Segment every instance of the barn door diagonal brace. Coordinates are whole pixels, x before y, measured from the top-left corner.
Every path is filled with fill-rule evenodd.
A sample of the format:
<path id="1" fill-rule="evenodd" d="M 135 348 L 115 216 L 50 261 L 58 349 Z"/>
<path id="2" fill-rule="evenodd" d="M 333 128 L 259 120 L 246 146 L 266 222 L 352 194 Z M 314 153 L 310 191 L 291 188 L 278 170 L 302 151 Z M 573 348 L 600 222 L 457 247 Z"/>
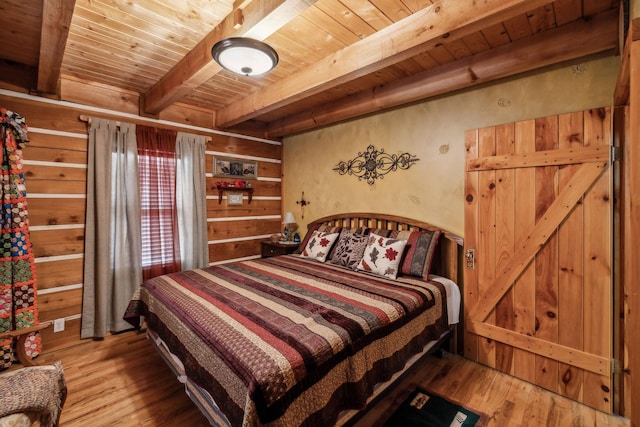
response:
<path id="1" fill-rule="evenodd" d="M 604 162 L 582 164 L 537 223 L 532 231 L 516 249 L 514 255 L 508 263 L 498 271 L 495 278 L 491 284 L 487 286 L 488 292 L 480 297 L 468 313 L 470 319 L 477 322 L 483 322 L 489 315 L 503 296 L 512 286 L 532 260 L 536 254 L 552 235 L 556 229 L 596 180 L 608 168 L 609 161 Z"/>

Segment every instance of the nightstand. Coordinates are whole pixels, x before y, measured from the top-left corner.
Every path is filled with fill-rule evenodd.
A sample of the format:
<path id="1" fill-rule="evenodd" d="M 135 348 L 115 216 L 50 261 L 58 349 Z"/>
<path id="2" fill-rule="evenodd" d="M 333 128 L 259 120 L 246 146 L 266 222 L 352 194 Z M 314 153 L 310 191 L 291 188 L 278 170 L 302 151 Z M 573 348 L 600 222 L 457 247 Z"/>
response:
<path id="1" fill-rule="evenodd" d="M 290 243 L 292 244 L 276 242 L 266 241 L 261 243 L 261 255 L 263 258 L 276 256 L 290 254 L 294 252 L 298 247 L 300 243 Z"/>

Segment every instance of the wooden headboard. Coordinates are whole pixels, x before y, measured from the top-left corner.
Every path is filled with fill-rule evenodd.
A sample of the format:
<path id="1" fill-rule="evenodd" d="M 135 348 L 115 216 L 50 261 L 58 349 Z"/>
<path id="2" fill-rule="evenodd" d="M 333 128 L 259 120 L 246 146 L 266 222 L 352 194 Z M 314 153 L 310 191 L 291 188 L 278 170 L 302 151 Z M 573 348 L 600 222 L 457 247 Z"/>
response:
<path id="1" fill-rule="evenodd" d="M 327 224 L 331 226 L 355 228 L 360 227 L 378 228 L 382 229 L 404 231 L 423 230 L 432 231 L 439 230 L 443 232 L 433 263 L 432 269 L 433 273 L 449 278 L 462 287 L 463 247 L 463 239 L 459 236 L 428 223 L 398 216 L 373 213 L 340 213 L 316 219 L 308 225 L 309 229 L 317 224 Z"/>

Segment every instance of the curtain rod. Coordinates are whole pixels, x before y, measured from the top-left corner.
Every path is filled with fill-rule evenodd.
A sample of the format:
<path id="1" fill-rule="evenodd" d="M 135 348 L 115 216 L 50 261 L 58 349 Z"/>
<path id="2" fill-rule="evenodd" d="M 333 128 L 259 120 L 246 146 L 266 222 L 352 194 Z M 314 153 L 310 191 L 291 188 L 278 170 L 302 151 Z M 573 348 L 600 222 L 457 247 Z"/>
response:
<path id="1" fill-rule="evenodd" d="M 91 117 L 86 115 L 80 115 L 78 120 L 88 123 L 90 126 L 91 122 Z M 210 142 L 212 141 L 212 137 L 210 136 L 205 136 L 206 142 Z M 120 121 L 116 121 L 116 126 L 120 126 L 121 122 Z"/>

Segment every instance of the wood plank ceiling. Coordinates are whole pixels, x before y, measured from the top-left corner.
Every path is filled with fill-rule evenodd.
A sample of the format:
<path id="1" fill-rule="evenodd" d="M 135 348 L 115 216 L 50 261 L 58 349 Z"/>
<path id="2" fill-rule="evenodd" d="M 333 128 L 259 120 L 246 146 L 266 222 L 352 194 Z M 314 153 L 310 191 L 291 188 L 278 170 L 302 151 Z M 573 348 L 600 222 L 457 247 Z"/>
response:
<path id="1" fill-rule="evenodd" d="M 265 137 L 280 137 L 531 70 L 604 52 L 613 54 L 619 45 L 619 16 L 617 0 L 329 0 L 91 0 L 5 0 L 0 3 L 0 25 L 5 31 L 5 43 L 0 44 L 0 83 L 60 98 L 60 79 L 102 84 L 141 94 L 141 114 L 154 116 L 176 102 L 215 112 L 215 126 L 220 129 L 259 129 Z M 248 36 L 267 42 L 278 51 L 280 62 L 273 71 L 258 77 L 239 76 L 222 69 L 211 59 L 210 48 L 216 41 L 232 36 Z"/>

